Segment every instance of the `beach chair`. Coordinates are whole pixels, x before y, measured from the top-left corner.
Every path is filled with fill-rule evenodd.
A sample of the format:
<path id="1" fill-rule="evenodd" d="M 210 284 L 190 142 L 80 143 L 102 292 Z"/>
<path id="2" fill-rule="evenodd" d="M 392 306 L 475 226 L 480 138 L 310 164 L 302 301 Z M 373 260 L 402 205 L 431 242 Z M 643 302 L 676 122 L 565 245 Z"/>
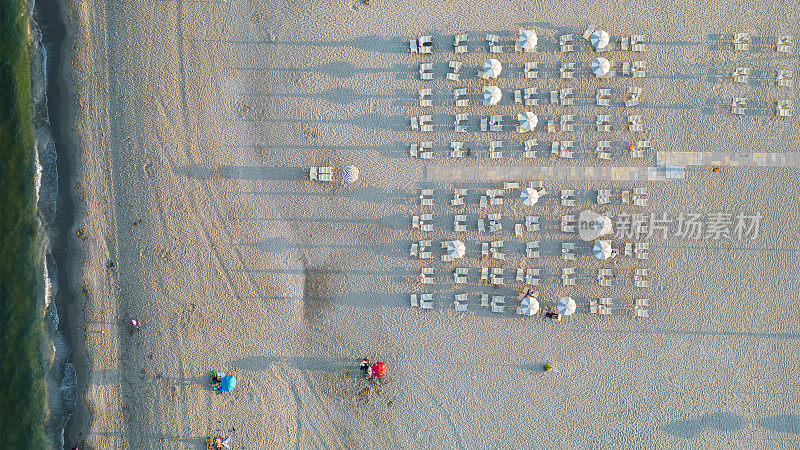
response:
<path id="1" fill-rule="evenodd" d="M 611 121 L 611 116 L 607 114 L 600 114 L 602 115 L 597 115 L 596 120 L 597 132 L 611 132 L 612 128 L 610 123 Z"/>
<path id="2" fill-rule="evenodd" d="M 455 295 L 454 303 L 454 307 L 455 311 L 467 311 L 468 307 L 468 301 L 467 294 L 463 293 Z"/>
<path id="3" fill-rule="evenodd" d="M 480 299 L 480 303 L 482 307 L 486 307 L 488 308 L 490 304 L 490 298 L 488 294 L 482 293 L 481 292 Z"/>
<path id="4" fill-rule="evenodd" d="M 419 299 L 417 294 L 411 294 L 410 297 L 410 306 L 413 307 L 418 307 L 420 306 Z"/>
<path id="5" fill-rule="evenodd" d="M 574 277 L 566 276 L 562 276 L 562 286 L 575 286 L 576 284 L 576 278 Z"/>
<path id="6" fill-rule="evenodd" d="M 574 39 L 574 34 L 567 34 L 559 36 L 559 41 L 560 51 L 564 53 L 571 52 L 575 52 Z"/>
<path id="7" fill-rule="evenodd" d="M 525 225 L 526 231 L 531 232 L 540 231 L 539 216 L 527 216 L 526 218 Z"/>
<path id="8" fill-rule="evenodd" d="M 648 280 L 644 279 L 636 279 L 634 280 L 635 284 L 635 287 L 640 288 L 647 288 L 649 287 L 649 283 Z"/>
<path id="9" fill-rule="evenodd" d="M 409 41 L 409 47 L 410 53 L 415 54 L 419 53 L 418 44 L 416 39 L 413 39 Z"/>
<path id="10" fill-rule="evenodd" d="M 560 120 L 561 132 L 570 132 L 574 131 L 575 117 L 573 114 L 566 114 L 561 116 Z"/>
<path id="11" fill-rule="evenodd" d="M 589 307 L 590 313 L 595 314 L 599 313 L 598 312 L 598 300 L 593 298 L 589 300 Z"/>
<path id="12" fill-rule="evenodd" d="M 522 94 L 522 90 L 515 90 L 513 91 L 514 97 L 514 103 L 517 104 L 521 104 L 523 100 Z"/>
<path id="13" fill-rule="evenodd" d="M 498 297 L 501 299 L 505 298 L 501 296 L 493 296 L 493 299 L 491 303 L 491 311 L 495 313 L 501 313 L 505 312 L 505 304 L 504 300 L 496 300 L 494 299 Z"/>
<path id="14" fill-rule="evenodd" d="M 732 74 L 734 82 L 745 84 L 748 84 L 749 81 L 750 69 L 749 67 L 737 67 Z"/>
<path id="15" fill-rule="evenodd" d="M 310 167 L 309 172 L 309 179 L 313 181 L 317 181 L 318 177 L 318 168 L 316 167 Z"/>
<path id="16" fill-rule="evenodd" d="M 628 127 L 630 132 L 639 132 L 643 131 L 643 127 L 641 119 L 641 115 L 633 115 L 628 117 L 628 122 L 629 126 Z"/>
<path id="17" fill-rule="evenodd" d="M 749 33 L 745 32 L 734 33 L 733 43 L 734 49 L 738 51 L 749 51 L 750 47 L 750 38 Z"/>
<path id="18" fill-rule="evenodd" d="M 779 117 L 791 117 L 793 114 L 793 102 L 790 100 L 781 100 L 777 102 L 776 111 L 776 115 Z"/>
<path id="19" fill-rule="evenodd" d="M 776 45 L 776 51 L 780 53 L 785 53 L 787 54 L 792 53 L 793 39 L 793 35 L 782 35 L 777 38 Z"/>
<path id="20" fill-rule="evenodd" d="M 433 308 L 433 294 L 422 294 L 420 300 L 420 307 L 421 309 L 432 310 Z"/>
<path id="21" fill-rule="evenodd" d="M 562 258 L 565 260 L 575 260 L 574 244 L 570 243 L 562 243 Z M 573 227 L 573 232 L 574 230 L 574 225 Z M 572 244 L 571 246 L 569 245 Z"/>
<path id="22" fill-rule="evenodd" d="M 592 22 L 591 22 L 586 29 L 583 34 L 583 39 L 588 41 L 594 32 L 596 28 L 596 25 Z"/>
<path id="23" fill-rule="evenodd" d="M 641 94 L 642 90 L 639 86 L 629 86 L 627 93 L 629 97 L 624 103 L 626 107 L 634 107 L 639 105 L 639 98 Z"/>
<path id="24" fill-rule="evenodd" d="M 611 88 L 598 88 L 596 94 L 596 105 L 599 106 L 607 106 L 605 107 L 611 106 Z"/>
<path id="25" fill-rule="evenodd" d="M 630 38 L 630 50 L 634 52 L 645 52 L 645 35 L 632 35 Z"/>
<path id="26" fill-rule="evenodd" d="M 432 252 L 428 251 L 420 251 L 419 256 L 420 259 L 425 259 L 425 260 L 429 259 L 433 259 L 433 255 Z"/>
<path id="27" fill-rule="evenodd" d="M 560 66 L 560 79 L 573 79 L 575 72 L 575 62 L 562 62 Z"/>
<path id="28" fill-rule="evenodd" d="M 793 83 L 793 70 L 782 69 L 777 71 L 776 84 L 780 87 L 792 87 Z"/>
<path id="29" fill-rule="evenodd" d="M 598 307 L 598 311 L 599 315 L 604 316 L 608 316 L 612 315 L 612 307 L 601 304 Z"/>
<path id="30" fill-rule="evenodd" d="M 635 310 L 635 316 L 638 318 L 648 318 L 649 316 L 649 310 L 640 307 L 636 307 Z"/>
<path id="31" fill-rule="evenodd" d="M 413 257 L 418 257 L 418 244 L 416 243 L 412 243 L 411 245 L 410 252 L 410 256 Z"/>
<path id="32" fill-rule="evenodd" d="M 603 277 L 599 277 L 598 281 L 598 285 L 602 287 L 613 287 L 613 281 L 611 278 Z"/>
<path id="33" fill-rule="evenodd" d="M 534 241 L 526 243 L 526 257 L 530 259 L 537 259 L 541 257 L 540 252 L 540 241 Z"/>
<path id="34" fill-rule="evenodd" d="M 525 62 L 523 67 L 524 77 L 527 79 L 536 79 L 539 77 L 539 73 L 538 62 L 534 61 L 528 61 L 530 62 Z"/>
<path id="35" fill-rule="evenodd" d="M 569 106 L 574 105 L 574 89 L 570 87 L 566 88 L 559 89 L 559 101 L 562 106 Z M 573 64 L 574 67 L 574 63 Z"/>
<path id="36" fill-rule="evenodd" d="M 624 255 L 628 257 L 632 257 L 633 255 L 633 248 L 632 243 L 625 243 L 624 250 Z"/>
<path id="37" fill-rule="evenodd" d="M 646 76 L 646 72 L 647 62 L 645 61 L 634 61 L 631 68 L 633 69 L 632 76 L 634 78 L 643 78 Z"/>
<path id="38" fill-rule="evenodd" d="M 731 113 L 735 115 L 744 115 L 744 110 L 745 112 L 746 106 L 747 98 L 743 98 L 739 97 L 740 98 L 734 98 L 731 107 Z"/>
<path id="39" fill-rule="evenodd" d="M 422 268 L 421 271 L 420 276 L 422 280 L 422 284 L 433 284 L 433 280 L 434 270 L 435 269 L 427 267 L 429 268 Z"/>

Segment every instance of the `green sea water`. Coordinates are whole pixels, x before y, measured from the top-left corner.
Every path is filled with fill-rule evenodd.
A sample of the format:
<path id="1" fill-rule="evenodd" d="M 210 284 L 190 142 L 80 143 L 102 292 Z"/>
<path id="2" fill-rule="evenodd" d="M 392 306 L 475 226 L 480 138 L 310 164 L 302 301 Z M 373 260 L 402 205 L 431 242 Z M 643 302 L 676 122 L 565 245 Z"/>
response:
<path id="1" fill-rule="evenodd" d="M 32 120 L 29 13 L 27 0 L 2 0 L 0 4 L 0 380 L 0 439 L 3 448 L 24 449 L 48 448 L 49 444 L 45 434 L 46 411 L 45 402 L 44 368 L 46 357 L 44 326 L 43 271 L 42 241 L 36 212 L 35 155 Z"/>

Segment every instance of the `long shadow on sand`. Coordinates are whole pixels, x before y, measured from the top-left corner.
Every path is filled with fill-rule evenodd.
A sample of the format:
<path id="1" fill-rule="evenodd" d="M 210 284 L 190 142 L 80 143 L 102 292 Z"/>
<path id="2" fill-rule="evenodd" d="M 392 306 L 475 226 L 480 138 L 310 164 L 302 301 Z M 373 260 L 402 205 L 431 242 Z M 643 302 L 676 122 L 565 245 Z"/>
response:
<path id="1" fill-rule="evenodd" d="M 313 119 L 293 118 L 289 117 L 283 118 L 276 118 L 252 114 L 251 116 L 239 115 L 235 116 L 232 120 L 238 120 L 256 123 L 295 123 L 318 124 L 337 124 L 352 125 L 360 127 L 364 129 L 394 131 L 398 132 L 410 130 L 410 122 L 408 117 L 402 116 L 388 116 L 381 114 L 365 114 L 345 119 Z"/>
<path id="2" fill-rule="evenodd" d="M 714 429 L 723 432 L 731 432 L 739 430 L 743 427 L 743 418 L 737 414 L 723 412 L 702 415 L 694 419 L 690 419 L 675 421 L 665 424 L 662 428 L 669 434 L 686 439 L 691 439 L 706 429 Z"/>
<path id="3" fill-rule="evenodd" d="M 327 75 L 336 78 L 349 78 L 360 75 L 375 74 L 385 73 L 394 75 L 396 79 L 408 79 L 412 77 L 415 72 L 413 68 L 406 64 L 395 64 L 389 67 L 358 67 L 346 61 L 336 61 L 315 66 L 305 67 L 279 67 L 257 66 L 231 66 L 231 69 L 252 72 L 286 72 L 298 74 L 303 72 L 308 73 L 315 73 Z"/>
<path id="4" fill-rule="evenodd" d="M 230 366 L 243 370 L 254 372 L 266 370 L 271 366 L 277 364 L 285 364 L 299 370 L 329 372 L 334 373 L 354 367 L 355 362 L 350 360 L 325 358 L 303 357 L 277 357 L 255 356 L 250 356 L 229 362 Z"/>
<path id="5" fill-rule="evenodd" d="M 217 168 L 212 168 L 204 165 L 196 164 L 183 166 L 177 169 L 178 173 L 188 178 L 203 180 L 207 180 L 217 177 L 226 179 L 247 180 L 272 180 L 283 181 L 300 180 L 306 178 L 305 169 L 300 167 L 274 166 L 221 166 Z"/>
<path id="6" fill-rule="evenodd" d="M 359 145 L 307 145 L 287 143 L 283 144 L 258 143 L 256 144 L 228 144 L 227 146 L 231 148 L 246 148 L 254 150 L 269 149 L 289 150 L 328 151 L 334 151 L 339 150 L 345 152 L 365 152 L 374 151 L 385 157 L 396 158 L 409 158 L 408 144 L 398 141 L 394 141 L 396 142 L 373 146 Z"/>
<path id="7" fill-rule="evenodd" d="M 322 100 L 336 104 L 349 104 L 367 99 L 394 99 L 411 100 L 415 98 L 409 90 L 396 89 L 393 95 L 386 95 L 359 93 L 352 89 L 346 88 L 333 88 L 315 93 L 297 93 L 275 92 L 253 92 L 240 94 L 243 97 L 249 97 L 253 98 L 264 97 L 289 98 L 306 98 Z"/>
<path id="8" fill-rule="evenodd" d="M 760 420 L 758 423 L 761 427 L 772 431 L 797 435 L 800 435 L 800 418 L 794 415 L 777 415 L 779 416 L 768 417 Z"/>
<path id="9" fill-rule="evenodd" d="M 404 53 L 408 47 L 408 42 L 401 37 L 395 37 L 387 38 L 375 35 L 359 37 L 347 40 L 336 40 L 332 41 L 312 40 L 239 40 L 227 41 L 230 43 L 237 44 L 266 45 L 304 47 L 339 48 L 353 47 L 365 51 L 385 53 Z"/>

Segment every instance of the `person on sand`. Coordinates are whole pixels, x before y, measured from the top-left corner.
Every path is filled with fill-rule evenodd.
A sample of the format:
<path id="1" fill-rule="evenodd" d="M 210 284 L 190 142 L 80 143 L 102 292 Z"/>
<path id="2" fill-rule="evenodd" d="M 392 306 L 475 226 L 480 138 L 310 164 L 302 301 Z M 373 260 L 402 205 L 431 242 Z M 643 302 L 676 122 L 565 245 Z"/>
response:
<path id="1" fill-rule="evenodd" d="M 364 372 L 365 376 L 366 379 L 370 379 L 372 376 L 372 364 L 370 360 L 366 358 L 364 358 L 361 363 L 360 365 L 360 369 Z"/>
<path id="2" fill-rule="evenodd" d="M 212 382 L 215 389 L 219 391 L 221 387 L 221 382 L 222 378 L 220 374 L 214 370 L 214 371 L 211 372 L 212 378 Z"/>

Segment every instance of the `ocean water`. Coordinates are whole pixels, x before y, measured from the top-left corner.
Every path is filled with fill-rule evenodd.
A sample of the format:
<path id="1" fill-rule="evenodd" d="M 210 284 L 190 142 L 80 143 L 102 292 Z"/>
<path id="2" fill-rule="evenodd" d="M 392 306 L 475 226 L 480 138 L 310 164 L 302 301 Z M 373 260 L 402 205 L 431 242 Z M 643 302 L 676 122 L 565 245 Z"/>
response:
<path id="1" fill-rule="evenodd" d="M 4 448 L 63 448 L 63 426 L 75 404 L 75 370 L 68 364 L 69 347 L 58 332 L 59 318 L 50 300 L 57 287 L 48 238 L 50 227 L 56 215 L 57 181 L 55 146 L 51 137 L 47 101 L 46 52 L 42 44 L 40 31 L 34 22 L 31 27 L 31 46 L 25 45 L 27 24 L 26 19 L 32 16 L 34 4 L 25 0 L 12 0 L 0 3 L 0 59 L 0 78 L 9 84 L 0 101 L 0 237 L 2 244 L 0 263 L 0 370 L 5 380 L 0 396 L 0 427 Z M 27 108 L 29 100 L 34 109 Z"/>

